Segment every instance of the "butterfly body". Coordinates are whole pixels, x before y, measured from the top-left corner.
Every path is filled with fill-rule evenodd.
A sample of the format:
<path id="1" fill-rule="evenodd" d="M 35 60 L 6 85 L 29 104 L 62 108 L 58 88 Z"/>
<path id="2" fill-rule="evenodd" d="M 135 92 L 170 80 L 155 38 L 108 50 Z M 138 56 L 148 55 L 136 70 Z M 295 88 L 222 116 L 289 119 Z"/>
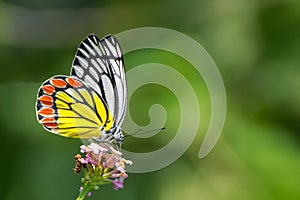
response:
<path id="1" fill-rule="evenodd" d="M 84 39 L 79 46 L 73 62 L 70 76 L 57 75 L 45 81 L 39 89 L 36 106 L 37 118 L 46 130 L 62 136 L 76 138 L 97 138 L 102 141 L 113 141 L 117 143 L 122 143 L 124 139 L 121 128 L 121 124 L 124 118 L 126 111 L 127 96 L 125 75 L 123 58 L 119 44 L 114 36 L 107 36 L 100 40 L 93 33 Z"/>

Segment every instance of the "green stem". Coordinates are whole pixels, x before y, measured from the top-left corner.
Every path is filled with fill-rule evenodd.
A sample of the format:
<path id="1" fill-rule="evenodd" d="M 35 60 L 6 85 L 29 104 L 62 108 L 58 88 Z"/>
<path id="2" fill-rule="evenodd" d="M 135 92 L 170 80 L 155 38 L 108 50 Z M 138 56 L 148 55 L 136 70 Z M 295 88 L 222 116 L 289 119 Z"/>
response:
<path id="1" fill-rule="evenodd" d="M 85 196 L 87 195 L 91 188 L 89 184 L 87 183 L 85 183 L 82 190 L 79 195 L 76 199 L 77 200 L 84 200 Z"/>

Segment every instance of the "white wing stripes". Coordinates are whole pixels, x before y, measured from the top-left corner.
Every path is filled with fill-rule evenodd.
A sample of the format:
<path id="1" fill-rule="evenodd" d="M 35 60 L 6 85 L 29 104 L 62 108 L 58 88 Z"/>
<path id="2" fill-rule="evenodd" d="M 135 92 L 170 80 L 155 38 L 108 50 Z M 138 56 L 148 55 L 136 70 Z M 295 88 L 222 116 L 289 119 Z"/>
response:
<path id="1" fill-rule="evenodd" d="M 72 65 L 71 75 L 75 76 L 86 82 L 88 86 L 99 94 L 106 103 L 114 118 L 116 126 L 120 126 L 125 116 L 127 104 L 127 96 L 125 75 L 123 57 L 119 43 L 113 36 L 107 36 L 100 40 L 96 35 L 92 34 L 84 39 L 79 46 Z"/>
<path id="2" fill-rule="evenodd" d="M 115 115 L 113 115 L 117 124 L 121 124 L 123 120 L 125 115 L 127 104 L 127 97 L 126 84 L 124 66 L 123 57 L 120 46 L 116 39 L 113 37 L 105 37 L 105 38 L 101 43 L 105 50 L 108 57 L 109 62 L 110 66 L 108 69 L 108 72 L 113 78 L 110 79 L 113 80 L 114 94 L 115 97 L 114 102 L 115 100 L 114 106 L 115 104 L 114 110 Z M 104 90 L 106 91 L 110 91 L 108 87 L 108 90 Z"/>

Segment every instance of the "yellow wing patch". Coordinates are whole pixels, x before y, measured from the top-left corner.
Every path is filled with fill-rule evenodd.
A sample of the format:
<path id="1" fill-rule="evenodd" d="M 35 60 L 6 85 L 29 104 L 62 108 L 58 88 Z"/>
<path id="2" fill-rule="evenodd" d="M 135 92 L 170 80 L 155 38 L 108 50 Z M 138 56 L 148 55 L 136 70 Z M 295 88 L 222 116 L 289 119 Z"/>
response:
<path id="1" fill-rule="evenodd" d="M 113 123 L 113 118 L 110 112 L 106 106 L 101 100 L 97 94 L 95 93 L 94 92 L 93 97 L 95 101 L 96 109 L 98 110 L 96 110 L 100 115 L 101 116 L 107 116 L 104 122 L 104 120 L 103 119 L 102 123 L 105 128 L 106 132 L 107 131 L 112 127 Z"/>

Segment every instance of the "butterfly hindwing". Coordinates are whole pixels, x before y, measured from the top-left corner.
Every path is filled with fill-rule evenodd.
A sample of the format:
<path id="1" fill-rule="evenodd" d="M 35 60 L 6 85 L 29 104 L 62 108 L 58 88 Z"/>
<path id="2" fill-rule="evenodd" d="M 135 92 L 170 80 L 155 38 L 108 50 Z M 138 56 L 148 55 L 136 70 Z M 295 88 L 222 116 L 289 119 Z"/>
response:
<path id="1" fill-rule="evenodd" d="M 63 76 L 54 76 L 43 83 L 39 90 L 36 104 L 37 118 L 40 123 L 49 131 L 65 137 L 83 138 L 100 137 L 100 127 L 104 127 L 107 131 L 113 126 L 113 118 L 105 102 L 99 94 L 92 89 L 83 81 L 75 77 Z"/>
<path id="2" fill-rule="evenodd" d="M 114 36 L 107 36 L 100 40 L 96 35 L 92 34 L 84 39 L 79 46 L 72 65 L 71 76 L 75 76 L 86 83 L 88 87 L 92 89 L 100 95 L 112 114 L 116 126 L 120 126 L 125 116 L 127 104 L 127 96 L 125 75 L 123 58 L 120 46 L 117 40 Z"/>

